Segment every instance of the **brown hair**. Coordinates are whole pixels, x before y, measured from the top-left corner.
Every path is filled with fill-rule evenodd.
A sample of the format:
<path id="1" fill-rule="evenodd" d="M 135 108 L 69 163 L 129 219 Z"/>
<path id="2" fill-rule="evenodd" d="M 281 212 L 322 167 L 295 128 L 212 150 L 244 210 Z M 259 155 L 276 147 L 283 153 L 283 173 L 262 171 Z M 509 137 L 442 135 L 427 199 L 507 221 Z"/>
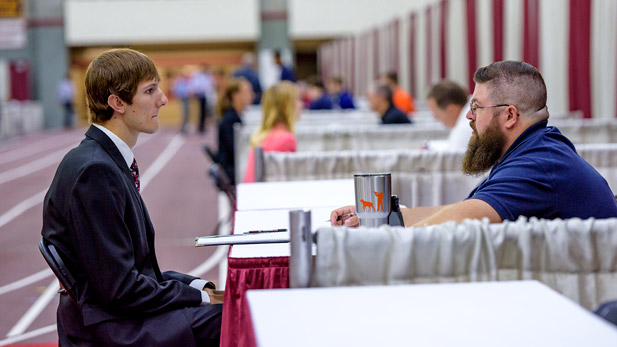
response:
<path id="1" fill-rule="evenodd" d="M 219 117 L 222 117 L 225 112 L 232 108 L 233 98 L 234 94 L 240 91 L 241 86 L 242 82 L 248 82 L 245 78 L 242 77 L 238 78 L 233 78 L 228 81 L 225 87 L 223 92 L 219 97 L 217 101 L 216 107 L 216 111 Z"/>
<path id="2" fill-rule="evenodd" d="M 85 83 L 87 105 L 90 111 L 90 122 L 95 123 L 100 123 L 110 119 L 114 111 L 108 104 L 108 97 L 113 94 L 130 105 L 140 82 L 152 80 L 160 81 L 160 77 L 152 60 L 143 53 L 126 48 L 108 50 L 101 54 L 90 63 L 86 72 Z"/>
<path id="3" fill-rule="evenodd" d="M 434 99 L 437 105 L 441 109 L 445 109 L 448 105 L 452 104 L 456 105 L 463 106 L 467 103 L 468 96 L 466 91 L 461 86 L 454 82 L 446 80 L 442 80 L 433 86 L 430 90 L 428 94 L 427 99 Z"/>
<path id="4" fill-rule="evenodd" d="M 546 86 L 542 76 L 536 68 L 529 64 L 521 61 L 502 61 L 493 63 L 485 67 L 479 68 L 474 75 L 474 81 L 481 84 L 487 83 L 489 87 L 489 95 L 491 102 L 500 104 L 505 103 L 515 105 L 521 114 L 530 116 L 547 117 L 549 112 L 543 109 L 546 107 L 547 95 Z"/>

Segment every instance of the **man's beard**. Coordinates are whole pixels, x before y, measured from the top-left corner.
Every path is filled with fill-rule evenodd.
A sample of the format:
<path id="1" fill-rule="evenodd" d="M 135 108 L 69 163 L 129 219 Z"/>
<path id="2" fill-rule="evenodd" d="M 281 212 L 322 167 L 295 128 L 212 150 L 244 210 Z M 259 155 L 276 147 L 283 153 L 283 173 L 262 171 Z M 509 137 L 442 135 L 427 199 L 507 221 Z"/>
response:
<path id="1" fill-rule="evenodd" d="M 474 131 L 474 135 L 470 138 L 467 149 L 462 162 L 462 170 L 464 174 L 471 175 L 479 175 L 490 169 L 500 159 L 502 151 L 506 141 L 505 135 L 499 130 L 495 119 L 490 125 L 482 136 L 479 135 L 475 126 L 475 121 L 472 121 L 470 125 Z"/>

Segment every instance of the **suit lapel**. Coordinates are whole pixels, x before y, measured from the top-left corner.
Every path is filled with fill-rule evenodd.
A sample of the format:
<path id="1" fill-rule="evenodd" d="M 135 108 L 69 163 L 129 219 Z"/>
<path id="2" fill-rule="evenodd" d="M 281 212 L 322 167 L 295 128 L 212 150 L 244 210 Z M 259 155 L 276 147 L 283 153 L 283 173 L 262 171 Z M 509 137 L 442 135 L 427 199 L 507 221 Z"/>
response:
<path id="1" fill-rule="evenodd" d="M 154 229 L 142 198 L 135 186 L 132 175 L 129 168 L 127 167 L 126 162 L 117 147 L 109 137 L 99 129 L 91 125 L 86 134 L 86 136 L 98 142 L 104 149 L 123 172 L 129 180 L 133 189 L 131 189 L 133 199 L 137 201 L 144 217 L 147 243 L 150 249 L 150 259 L 154 270 L 158 280 L 161 281 L 163 280 L 159 266 L 155 255 L 154 240 Z"/>
<path id="2" fill-rule="evenodd" d="M 115 144 L 106 134 L 99 129 L 94 126 L 90 126 L 88 130 L 85 135 L 90 138 L 96 141 L 100 144 L 113 160 L 116 164 L 125 174 L 129 179 L 133 179 L 130 171 L 126 164 L 125 160 Z"/>
<path id="3" fill-rule="evenodd" d="M 145 211 L 145 207 L 140 195 L 135 186 L 133 177 L 130 170 L 127 166 L 124 158 L 112 140 L 103 132 L 99 129 L 94 126 L 90 126 L 90 127 L 86 133 L 86 136 L 98 142 L 122 171 L 130 182 L 133 188 L 131 191 L 134 199 L 139 202 L 142 212 Z"/>

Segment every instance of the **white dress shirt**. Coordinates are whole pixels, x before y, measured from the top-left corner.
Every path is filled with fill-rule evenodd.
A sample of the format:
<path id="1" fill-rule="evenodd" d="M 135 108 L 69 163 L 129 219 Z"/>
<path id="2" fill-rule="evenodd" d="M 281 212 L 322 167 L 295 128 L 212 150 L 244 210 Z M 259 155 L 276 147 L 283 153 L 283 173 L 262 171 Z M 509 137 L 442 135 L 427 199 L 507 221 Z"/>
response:
<path id="1" fill-rule="evenodd" d="M 469 101 L 460 112 L 455 125 L 451 130 L 447 140 L 435 140 L 428 142 L 428 150 L 441 151 L 455 149 L 466 149 L 470 138 L 471 138 L 472 130 L 469 124 L 469 120 L 465 117 L 470 108 Z"/>

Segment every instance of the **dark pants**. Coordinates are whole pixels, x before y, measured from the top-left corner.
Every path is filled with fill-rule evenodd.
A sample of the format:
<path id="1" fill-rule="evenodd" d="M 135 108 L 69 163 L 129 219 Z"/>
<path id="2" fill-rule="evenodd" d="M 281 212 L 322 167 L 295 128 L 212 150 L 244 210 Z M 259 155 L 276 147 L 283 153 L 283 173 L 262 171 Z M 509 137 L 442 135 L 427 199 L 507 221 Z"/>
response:
<path id="1" fill-rule="evenodd" d="M 205 128 L 207 116 L 208 115 L 207 102 L 206 96 L 197 96 L 197 98 L 199 105 L 199 123 L 198 127 L 199 133 L 203 133 L 205 132 Z"/>
<path id="2" fill-rule="evenodd" d="M 65 128 L 69 128 L 73 126 L 74 110 L 73 105 L 71 102 L 67 102 L 63 104 L 64 108 L 64 126 Z"/>
<path id="3" fill-rule="evenodd" d="M 133 319 L 111 320 L 85 327 L 80 309 L 68 295 L 63 294 L 60 298 L 57 316 L 59 347 L 70 346 L 219 346 L 222 309 L 222 305 L 209 305 L 185 308 L 164 312 L 155 316 L 141 319 Z"/>

